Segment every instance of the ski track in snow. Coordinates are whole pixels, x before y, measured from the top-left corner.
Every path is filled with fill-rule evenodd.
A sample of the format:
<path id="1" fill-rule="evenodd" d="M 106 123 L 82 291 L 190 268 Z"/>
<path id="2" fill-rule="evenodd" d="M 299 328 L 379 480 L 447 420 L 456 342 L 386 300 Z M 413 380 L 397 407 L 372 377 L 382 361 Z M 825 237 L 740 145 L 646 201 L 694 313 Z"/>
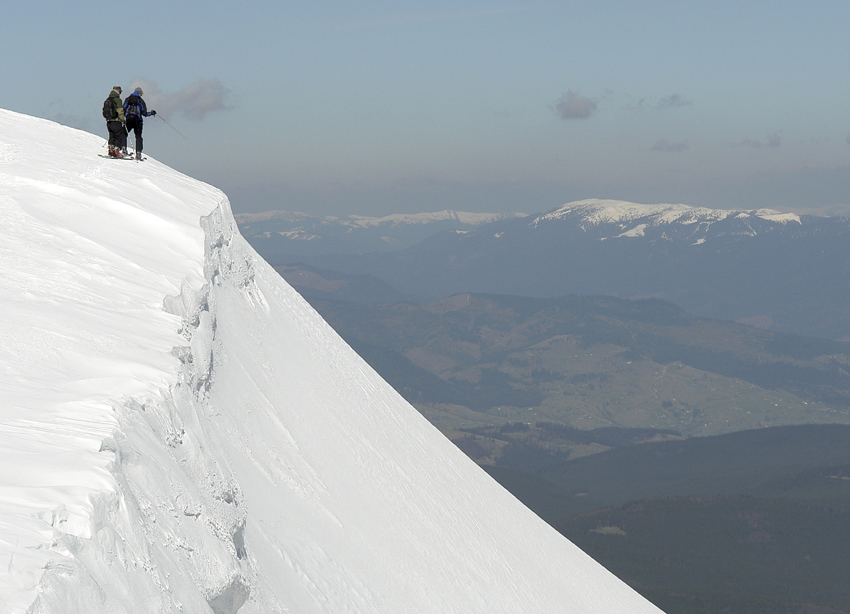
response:
<path id="1" fill-rule="evenodd" d="M 117 614 L 135 612 L 245 614 L 284 612 L 495 612 L 647 613 L 659 611 L 550 528 L 480 470 L 389 387 L 240 236 L 224 194 L 149 159 L 141 165 L 98 158 L 103 138 L 0 109 L 0 308 L 0 610 L 17 614 Z"/>

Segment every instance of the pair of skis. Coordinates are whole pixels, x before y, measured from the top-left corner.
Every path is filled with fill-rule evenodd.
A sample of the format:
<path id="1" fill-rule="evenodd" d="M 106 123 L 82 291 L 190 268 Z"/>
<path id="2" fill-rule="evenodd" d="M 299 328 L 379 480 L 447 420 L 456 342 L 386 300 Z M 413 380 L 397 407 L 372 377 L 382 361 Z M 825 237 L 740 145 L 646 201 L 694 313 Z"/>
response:
<path id="1" fill-rule="evenodd" d="M 119 156 L 111 156 L 102 154 L 98 154 L 98 156 L 107 159 L 126 160 L 143 161 L 147 158 L 141 157 L 137 159 L 135 156 L 131 155 L 123 156 L 125 155 Z"/>

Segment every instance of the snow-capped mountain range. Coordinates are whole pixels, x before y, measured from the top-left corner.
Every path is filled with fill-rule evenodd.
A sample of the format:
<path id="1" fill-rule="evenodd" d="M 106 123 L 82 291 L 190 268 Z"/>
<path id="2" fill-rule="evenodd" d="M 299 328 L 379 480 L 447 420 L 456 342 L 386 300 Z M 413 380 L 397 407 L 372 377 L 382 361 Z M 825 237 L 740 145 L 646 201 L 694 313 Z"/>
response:
<path id="1" fill-rule="evenodd" d="M 714 223 L 730 219 L 745 223 L 758 220 L 781 224 L 795 223 L 800 224 L 800 215 L 793 213 L 784 213 L 768 209 L 744 210 L 728 210 L 689 206 L 681 204 L 666 204 L 646 205 L 614 200 L 589 199 L 566 204 L 556 209 L 534 218 L 531 223 L 535 226 L 552 221 L 560 220 L 581 219 L 580 226 L 585 230 L 591 226 L 614 225 L 621 232 L 612 237 L 640 237 L 645 235 L 648 228 L 670 229 L 676 226 L 690 227 L 696 239 L 695 245 L 704 242 L 709 229 Z M 750 236 L 756 234 L 751 225 L 747 224 Z"/>
<path id="2" fill-rule="evenodd" d="M 691 241 L 692 245 L 701 245 L 714 236 L 722 236 L 727 233 L 755 236 L 761 231 L 769 231 L 776 225 L 801 224 L 800 215 L 793 213 L 784 213 L 769 209 L 743 210 L 728 210 L 689 206 L 681 204 L 665 204 L 645 205 L 622 201 L 589 199 L 570 203 L 551 211 L 535 217 L 531 223 L 534 227 L 553 222 L 564 222 L 575 223 L 584 231 L 597 226 L 603 234 L 596 233 L 597 239 L 650 237 L 671 241 Z M 724 222 L 732 222 L 724 227 L 717 227 Z"/>
<path id="3" fill-rule="evenodd" d="M 742 321 L 785 331 L 835 338 L 850 338 L 850 218 L 812 216 L 768 210 L 719 210 L 674 204 L 646 205 L 611 200 L 583 200 L 536 215 L 493 222 L 466 230 L 437 233 L 409 248 L 383 253 L 339 256 L 328 254 L 301 257 L 301 261 L 316 268 L 351 275 L 371 275 L 411 299 L 432 300 L 462 292 L 473 292 L 548 297 L 576 294 L 603 294 L 624 297 L 654 297 L 670 300 L 697 315 Z"/>
<path id="4" fill-rule="evenodd" d="M 388 386 L 240 236 L 224 193 L 157 163 L 99 159 L 103 138 L 0 109 L 0 439 L 0 610 L 13 614 L 211 613 L 215 614 L 401 612 L 650 613 L 659 611 L 534 515 L 468 459 Z"/>

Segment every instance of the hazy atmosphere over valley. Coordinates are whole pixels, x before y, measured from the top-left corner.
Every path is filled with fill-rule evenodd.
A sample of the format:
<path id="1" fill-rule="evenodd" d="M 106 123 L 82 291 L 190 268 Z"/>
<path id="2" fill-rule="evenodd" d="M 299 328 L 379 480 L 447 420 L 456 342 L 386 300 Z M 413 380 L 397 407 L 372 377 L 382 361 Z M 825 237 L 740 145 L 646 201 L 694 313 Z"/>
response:
<path id="1" fill-rule="evenodd" d="M 668 202 L 717 208 L 825 209 L 850 203 L 850 122 L 846 110 L 850 89 L 844 68 L 850 59 L 844 26 L 850 19 L 850 5 L 842 0 L 824 0 L 813 4 L 788 1 L 646 2 L 340 2 L 298 3 L 263 0 L 239 3 L 219 1 L 147 2 L 123 25 L 97 1 L 15 0 L 5 3 L 0 42 L 3 61 L 0 107 L 46 118 L 106 136 L 97 107 L 113 85 L 144 87 L 146 101 L 162 115 L 145 123 L 149 153 L 182 171 L 220 187 L 230 196 L 235 213 L 279 209 L 338 215 L 367 215 L 440 210 L 537 212 L 583 198 L 609 198 L 648 203 Z M 103 46 L 122 49 L 119 62 Z M 170 129 L 162 119 L 177 127 L 186 139 Z"/>

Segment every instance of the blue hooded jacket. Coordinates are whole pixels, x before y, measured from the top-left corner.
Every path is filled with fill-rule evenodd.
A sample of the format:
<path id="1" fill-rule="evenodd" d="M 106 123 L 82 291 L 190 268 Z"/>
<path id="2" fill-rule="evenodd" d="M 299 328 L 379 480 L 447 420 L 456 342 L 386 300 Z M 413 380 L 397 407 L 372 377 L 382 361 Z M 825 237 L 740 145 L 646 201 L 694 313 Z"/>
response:
<path id="1" fill-rule="evenodd" d="M 147 110 L 145 102 L 139 94 L 134 92 L 126 98 L 123 104 L 125 118 L 137 117 L 141 122 L 143 117 L 149 116 L 150 114 Z"/>

